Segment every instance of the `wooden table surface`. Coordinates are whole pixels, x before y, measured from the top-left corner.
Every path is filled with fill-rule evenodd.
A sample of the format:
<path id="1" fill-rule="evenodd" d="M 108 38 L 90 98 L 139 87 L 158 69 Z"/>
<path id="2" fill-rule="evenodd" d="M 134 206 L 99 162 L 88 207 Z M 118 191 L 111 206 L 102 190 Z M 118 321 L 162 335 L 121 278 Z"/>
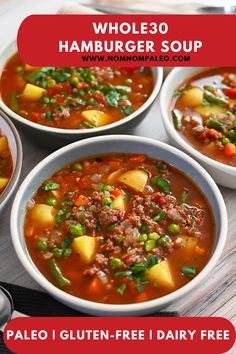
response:
<path id="1" fill-rule="evenodd" d="M 227 207 L 229 219 L 229 230 L 226 245 L 220 260 L 214 270 L 202 285 L 189 295 L 178 302 L 168 307 L 169 310 L 173 309 L 180 311 L 182 316 L 222 316 L 230 320 L 236 325 L 236 235 L 236 190 L 232 190 L 225 188 L 220 188 L 223 194 Z M 41 1 L 25 0 L 0 0 L 0 47 L 10 36 L 14 36 L 21 21 L 28 15 L 34 13 L 53 13 L 57 11 L 61 4 L 67 2 L 64 0 L 45 0 Z M 9 218 L 12 200 L 0 215 L 0 280 L 36 289 L 39 287 L 33 279 L 27 273 L 19 261 L 13 248 L 10 236 L 9 223 Z M 160 114 L 158 108 L 158 101 L 156 101 L 153 106 L 149 114 L 139 127 L 132 131 L 126 133 L 145 136 L 164 141 L 168 141 L 160 120 Z M 43 158 L 48 155 L 51 151 L 33 144 L 28 137 L 21 133 L 22 141 L 24 148 L 24 160 L 21 180 L 25 177 L 32 168 Z"/>

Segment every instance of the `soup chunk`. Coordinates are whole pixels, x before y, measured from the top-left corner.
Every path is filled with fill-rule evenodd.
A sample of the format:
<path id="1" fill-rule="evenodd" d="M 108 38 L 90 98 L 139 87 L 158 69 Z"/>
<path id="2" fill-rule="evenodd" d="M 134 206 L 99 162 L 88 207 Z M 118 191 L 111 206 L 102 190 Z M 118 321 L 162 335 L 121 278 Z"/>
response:
<path id="1" fill-rule="evenodd" d="M 153 88 L 153 78 L 150 68 L 138 67 L 139 68 L 86 67 L 69 67 L 65 68 L 51 67 L 33 67 L 23 63 L 17 52 L 7 63 L 3 71 L 0 83 L 1 96 L 8 107 L 21 116 L 33 122 L 51 127 L 67 129 L 81 129 L 86 128 L 90 129 L 110 124 L 130 115 L 143 105 L 150 95 Z"/>
<path id="2" fill-rule="evenodd" d="M 236 167 L 236 72 L 235 68 L 219 68 L 208 70 L 187 80 L 176 92 L 173 98 L 172 105 L 172 116 L 175 127 L 190 143 L 192 146 L 205 155 L 217 161 Z"/>
<path id="3" fill-rule="evenodd" d="M 1 131 L 0 134 L 0 196 L 8 183 L 12 174 L 13 169 L 13 165 L 11 153 L 8 145 L 8 141 L 6 136 L 5 135 L 1 135 Z"/>
<path id="4" fill-rule="evenodd" d="M 66 166 L 42 184 L 29 203 L 25 220 L 25 238 L 28 249 L 35 264 L 48 280 L 65 291 L 75 296 L 97 302 L 118 304 L 142 302 L 163 296 L 177 289 L 187 283 L 200 272 L 210 258 L 215 235 L 215 228 L 212 213 L 208 203 L 200 190 L 185 176 L 172 166 L 144 155 L 113 154 L 85 159 Z"/>

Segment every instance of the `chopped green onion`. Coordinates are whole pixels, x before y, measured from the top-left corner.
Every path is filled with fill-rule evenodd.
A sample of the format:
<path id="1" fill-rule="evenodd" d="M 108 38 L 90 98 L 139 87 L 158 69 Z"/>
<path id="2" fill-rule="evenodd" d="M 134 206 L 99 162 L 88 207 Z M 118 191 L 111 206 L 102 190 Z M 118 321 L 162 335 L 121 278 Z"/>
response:
<path id="1" fill-rule="evenodd" d="M 182 129 L 182 114 L 179 110 L 175 109 L 173 110 L 172 111 L 172 117 L 175 129 L 180 130 Z"/>
<path id="2" fill-rule="evenodd" d="M 116 291 L 120 294 L 123 295 L 126 289 L 127 285 L 125 284 L 121 284 L 117 289 Z"/>
<path id="3" fill-rule="evenodd" d="M 71 223 L 70 228 L 69 230 L 72 235 L 78 236 L 82 236 L 84 234 L 85 230 L 86 229 L 84 225 L 78 224 L 76 225 L 72 224 Z"/>
<path id="4" fill-rule="evenodd" d="M 49 205 L 50 206 L 56 206 L 57 202 L 58 201 L 54 198 L 47 198 L 45 202 L 45 204 Z"/>
<path id="5" fill-rule="evenodd" d="M 168 181 L 167 180 L 157 176 L 153 178 L 152 177 L 151 182 L 156 185 L 157 185 L 159 189 L 160 189 L 166 193 L 170 194 L 170 185 Z"/>

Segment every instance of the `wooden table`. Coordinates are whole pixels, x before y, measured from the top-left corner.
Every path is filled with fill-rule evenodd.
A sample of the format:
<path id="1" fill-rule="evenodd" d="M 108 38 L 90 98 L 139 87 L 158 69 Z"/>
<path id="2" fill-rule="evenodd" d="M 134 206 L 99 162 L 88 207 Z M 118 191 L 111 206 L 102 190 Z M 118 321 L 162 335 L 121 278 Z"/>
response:
<path id="1" fill-rule="evenodd" d="M 194 292 L 168 308 L 180 311 L 182 316 L 223 316 L 230 320 L 236 325 L 236 234 L 236 190 L 221 188 L 227 207 L 229 219 L 229 231 L 226 245 L 221 258 L 218 264 L 212 273 L 200 287 Z M 0 0 L 0 46 L 9 36 L 15 36 L 18 27 L 21 21 L 28 15 L 34 13 L 53 13 L 57 11 L 60 6 L 65 0 L 36 1 L 30 0 Z M 10 236 L 9 223 L 9 218 L 12 200 L 10 201 L 0 217 L 0 280 L 36 289 L 40 288 L 24 269 L 19 261 L 13 248 Z M 162 126 L 158 106 L 158 101 L 156 101 L 151 110 L 148 116 L 140 126 L 134 130 L 126 133 L 145 136 L 164 141 L 168 141 L 167 137 Z M 32 168 L 43 158 L 48 155 L 51 151 L 33 144 L 27 136 L 21 133 L 22 141 L 24 148 L 24 160 L 21 181 L 25 177 Z"/>

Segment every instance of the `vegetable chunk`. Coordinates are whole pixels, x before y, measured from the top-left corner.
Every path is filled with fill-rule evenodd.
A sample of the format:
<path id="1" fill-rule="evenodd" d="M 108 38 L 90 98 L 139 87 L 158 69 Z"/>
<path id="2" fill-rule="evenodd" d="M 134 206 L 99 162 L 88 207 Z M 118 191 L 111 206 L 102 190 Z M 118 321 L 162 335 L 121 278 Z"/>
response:
<path id="1" fill-rule="evenodd" d="M 183 241 L 182 243 L 183 247 L 185 247 L 189 249 L 193 249 L 197 246 L 198 240 L 198 239 L 194 237 L 184 236 L 179 236 L 181 237 Z"/>
<path id="2" fill-rule="evenodd" d="M 176 286 L 175 285 L 171 272 L 169 265 L 167 261 L 161 261 L 163 262 L 157 264 L 152 267 L 146 272 L 147 276 L 151 282 L 158 285 L 159 286 L 163 286 L 169 288 L 173 288 Z"/>
<path id="3" fill-rule="evenodd" d="M 203 90 L 197 87 L 194 87 L 184 92 L 180 99 L 184 105 L 191 107 L 201 106 L 203 99 Z"/>
<path id="4" fill-rule="evenodd" d="M 49 227 L 49 226 L 53 227 L 55 223 L 55 221 L 56 209 L 51 206 L 44 204 L 35 204 L 30 213 L 31 218 L 34 222 L 42 227 Z"/>
<path id="5" fill-rule="evenodd" d="M 124 173 L 118 178 L 119 182 L 123 183 L 128 186 L 139 192 L 143 192 L 145 188 L 148 178 L 148 174 L 144 170 L 138 169 L 132 169 L 134 170 L 130 170 Z"/>
<path id="6" fill-rule="evenodd" d="M 9 180 L 9 178 L 6 178 L 0 177 L 0 189 L 4 188 L 7 184 Z"/>
<path id="7" fill-rule="evenodd" d="M 97 238 L 89 236 L 84 235 L 76 238 L 73 240 L 72 245 L 73 249 L 79 254 L 83 262 L 87 264 L 91 262 L 93 259 L 95 255 L 97 247 Z"/>
<path id="8" fill-rule="evenodd" d="M 122 195 L 120 195 L 116 197 L 113 202 L 112 205 L 113 208 L 122 210 L 123 212 L 126 208 L 125 203 L 125 201 Z"/>
<path id="9" fill-rule="evenodd" d="M 97 110 L 89 110 L 87 111 L 83 111 L 82 114 L 83 118 L 87 121 L 92 125 L 96 127 L 98 127 L 106 125 L 110 123 L 111 123 L 111 117 L 107 114 L 101 111 Z"/>
<path id="10" fill-rule="evenodd" d="M 5 136 L 1 136 L 3 137 L 0 137 L 0 153 L 8 149 L 8 145 L 7 138 Z"/>
<path id="11" fill-rule="evenodd" d="M 46 90 L 40 87 L 27 83 L 22 94 L 22 97 L 29 100 L 36 101 L 40 99 L 42 97 Z"/>

